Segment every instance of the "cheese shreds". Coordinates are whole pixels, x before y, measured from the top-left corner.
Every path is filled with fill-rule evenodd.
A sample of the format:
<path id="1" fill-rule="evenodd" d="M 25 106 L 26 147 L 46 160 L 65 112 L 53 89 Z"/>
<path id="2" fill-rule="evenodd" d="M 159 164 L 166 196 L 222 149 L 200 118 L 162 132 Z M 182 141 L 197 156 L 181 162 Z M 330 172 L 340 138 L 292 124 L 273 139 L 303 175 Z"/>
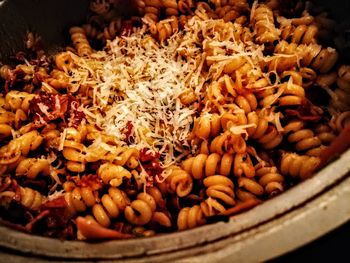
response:
<path id="1" fill-rule="evenodd" d="M 190 63 L 176 55 L 179 35 L 168 41 L 168 44 L 160 47 L 147 45 L 145 43 L 149 37 L 141 30 L 128 37 L 117 37 L 114 41 L 109 43 L 107 50 L 95 53 L 88 58 L 74 58 L 77 67 L 72 72 L 72 79 L 76 86 L 91 86 L 93 91 L 93 105 L 83 109 L 83 112 L 107 134 L 116 136 L 124 144 L 139 149 L 148 148 L 161 154 L 165 165 L 175 161 L 177 153 L 182 153 L 190 146 L 187 140 L 196 110 L 193 106 L 184 106 L 178 97 L 189 87 L 187 83 L 195 83 L 197 89 L 200 80 L 197 68 L 203 65 L 202 54 L 198 54 L 198 63 Z M 130 137 L 126 138 L 126 131 L 128 124 L 132 126 Z M 195 90 L 200 94 L 200 89 Z"/>
<path id="2" fill-rule="evenodd" d="M 49 107 L 43 103 L 39 103 L 37 104 L 41 112 L 49 118 L 51 118 L 54 116 L 48 112 Z"/>
<path id="3" fill-rule="evenodd" d="M 47 197 L 47 201 L 51 201 L 61 197 L 64 197 L 65 193 L 64 195 L 64 190 L 56 191 L 58 190 L 54 191 L 51 195 L 50 193 Z"/>
<path id="4" fill-rule="evenodd" d="M 59 146 L 58 149 L 60 151 L 62 151 L 64 146 L 64 142 L 66 138 L 67 133 L 67 129 L 64 129 L 62 133 L 61 133 Z"/>
<path id="5" fill-rule="evenodd" d="M 280 119 L 280 114 L 281 116 L 280 112 L 278 112 L 274 114 L 274 123 L 278 132 L 283 132 L 284 130 L 284 129 L 281 124 Z"/>
<path id="6" fill-rule="evenodd" d="M 245 136 L 248 136 L 248 134 L 246 130 L 248 128 L 256 128 L 256 124 L 252 123 L 251 124 L 241 125 L 233 126 L 229 128 L 230 132 L 236 135 L 245 134 Z"/>

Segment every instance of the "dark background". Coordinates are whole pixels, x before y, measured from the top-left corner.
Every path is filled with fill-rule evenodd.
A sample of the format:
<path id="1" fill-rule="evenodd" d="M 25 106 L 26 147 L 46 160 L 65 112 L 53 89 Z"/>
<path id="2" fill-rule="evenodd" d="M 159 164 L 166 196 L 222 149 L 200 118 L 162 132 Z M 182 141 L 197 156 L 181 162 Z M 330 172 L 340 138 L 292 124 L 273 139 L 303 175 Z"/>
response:
<path id="1" fill-rule="evenodd" d="M 287 254 L 277 258 L 268 262 L 273 263 L 277 263 L 302 262 L 306 261 L 313 262 L 350 262 L 349 256 L 350 252 L 350 220 L 349 222 L 313 242 Z"/>

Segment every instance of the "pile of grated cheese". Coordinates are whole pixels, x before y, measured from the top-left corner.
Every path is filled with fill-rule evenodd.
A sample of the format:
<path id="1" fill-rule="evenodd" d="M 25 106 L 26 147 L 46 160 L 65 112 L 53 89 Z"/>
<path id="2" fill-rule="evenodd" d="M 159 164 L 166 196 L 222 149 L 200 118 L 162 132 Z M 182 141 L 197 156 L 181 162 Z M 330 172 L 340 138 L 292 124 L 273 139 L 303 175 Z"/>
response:
<path id="1" fill-rule="evenodd" d="M 179 97 L 182 93 L 192 89 L 200 102 L 205 96 L 206 82 L 217 80 L 222 74 L 225 66 L 240 57 L 244 57 L 246 63 L 250 65 L 251 69 L 246 80 L 254 83 L 260 75 L 268 80 L 268 74 L 263 73 L 260 67 L 261 61 L 272 59 L 263 55 L 264 46 L 257 44 L 250 40 L 241 41 L 239 34 L 245 34 L 241 25 L 233 23 L 226 23 L 222 20 L 204 19 L 195 16 L 188 21 L 182 32 L 177 32 L 164 44 L 157 44 L 147 32 L 146 26 L 136 30 L 129 36 L 117 37 L 112 42 L 108 42 L 105 50 L 93 53 L 88 57 L 79 57 L 72 54 L 76 66 L 72 71 L 70 77 L 71 84 L 70 92 L 80 94 L 82 90 L 91 97 L 83 110 L 89 122 L 96 125 L 106 133 L 117 137 L 122 145 L 126 145 L 140 149 L 146 148 L 161 154 L 163 163 L 166 166 L 178 161 L 190 152 L 196 150 L 191 148 L 188 139 L 197 109 L 195 103 L 187 106 L 182 104 Z M 232 127 L 231 132 L 238 134 L 246 134 L 246 130 L 249 126 Z M 130 141 L 126 137 L 126 130 L 132 126 Z M 207 53 L 208 46 L 212 50 L 212 54 Z M 277 93 L 276 100 L 282 93 Z M 275 122 L 279 123 L 278 115 Z M 275 87 L 277 83 L 270 87 Z"/>
<path id="2" fill-rule="evenodd" d="M 198 83 L 199 74 L 194 74 L 201 63 L 202 58 L 192 58 L 199 63 L 190 63 L 176 55 L 180 34 L 178 33 L 163 46 L 149 45 L 150 38 L 141 29 L 128 37 L 118 37 L 108 44 L 107 50 L 94 53 L 89 57 L 82 58 L 74 56 L 76 67 L 71 73 L 72 90 L 76 91 L 82 87 L 88 87 L 92 92 L 92 103 L 87 105 L 83 110 L 87 117 L 89 122 L 95 124 L 108 134 L 116 136 L 124 144 L 139 149 L 148 148 L 155 152 L 159 152 L 164 160 L 165 165 L 172 163 L 183 155 L 188 154 L 189 144 L 187 140 L 196 110 L 194 106 L 184 106 L 178 97 L 191 85 L 187 83 Z M 127 142 L 125 132 L 130 123 L 132 128 L 129 142 Z"/>

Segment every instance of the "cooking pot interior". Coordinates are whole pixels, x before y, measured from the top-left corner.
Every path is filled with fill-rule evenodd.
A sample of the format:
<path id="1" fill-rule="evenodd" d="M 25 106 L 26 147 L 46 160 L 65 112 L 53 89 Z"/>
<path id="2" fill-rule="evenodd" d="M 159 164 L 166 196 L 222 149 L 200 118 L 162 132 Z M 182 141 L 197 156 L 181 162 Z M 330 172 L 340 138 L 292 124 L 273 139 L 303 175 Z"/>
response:
<path id="1" fill-rule="evenodd" d="M 0 0 L 0 62 L 5 63 L 10 63 L 13 56 L 19 51 L 24 50 L 24 39 L 27 31 L 31 31 L 41 36 L 43 41 L 44 49 L 50 53 L 53 53 L 63 47 L 69 38 L 68 34 L 68 30 L 70 26 L 81 24 L 86 18 L 89 6 L 89 0 L 62 0 L 58 1 L 50 0 Z M 330 10 L 334 18 L 344 24 L 344 21 L 349 20 L 350 1 L 346 0 L 326 1 L 328 0 L 319 0 L 314 2 Z M 120 6 L 118 9 L 121 15 L 126 16 L 133 13 L 133 10 L 130 10 L 130 0 L 119 0 Z"/>
<path id="2" fill-rule="evenodd" d="M 42 37 L 45 50 L 52 54 L 64 46 L 68 37 L 68 28 L 73 25 L 78 25 L 82 23 L 86 17 L 89 5 L 89 0 L 62 0 L 58 1 L 52 0 L 0 0 L 0 64 L 11 62 L 11 58 L 19 51 L 24 49 L 24 38 L 28 30 L 36 33 Z M 184 247 L 207 242 L 220 238 L 220 235 L 224 236 L 224 232 L 223 228 L 228 226 L 218 222 L 217 226 L 208 226 L 186 232 L 170 234 L 172 239 L 170 243 L 167 237 L 162 236 L 152 238 L 153 241 L 147 244 L 148 241 L 143 241 L 136 247 L 139 241 L 135 240 L 129 240 L 119 244 L 118 250 L 125 252 L 119 256 L 128 256 L 128 254 L 139 255 L 145 254 L 147 249 L 150 250 L 154 249 L 153 253 L 157 253 L 156 244 L 162 244 L 162 252 L 166 252 L 172 246 Z M 63 242 L 51 240 L 46 244 L 52 248 L 46 247 L 48 255 L 58 257 L 61 252 L 63 257 L 67 252 L 71 257 L 75 257 L 73 253 L 82 257 L 92 255 L 100 250 L 105 253 L 106 257 L 110 257 L 115 252 L 111 251 L 107 253 L 103 244 L 95 244 L 93 249 L 90 244 L 83 245 L 79 242 Z M 322 184 L 318 180 L 313 178 L 306 183 L 315 192 L 309 192 L 310 196 L 317 193 L 317 187 L 323 189 L 337 181 L 340 178 L 336 176 L 327 176 L 327 173 L 332 173 L 345 174 L 350 169 L 343 165 L 350 162 L 349 151 L 341 162 L 337 164 L 344 167 L 337 167 L 336 163 L 322 171 L 322 180 L 326 181 Z M 315 1 L 330 10 L 332 15 L 339 23 L 340 27 L 347 28 L 347 20 L 349 19 L 350 5 L 350 1 L 346 0 L 328 1 L 325 0 Z M 288 200 L 292 200 L 293 196 L 302 195 L 304 190 L 299 185 L 295 190 L 293 189 L 277 200 L 272 200 L 274 203 L 265 213 L 271 212 L 273 209 L 278 210 L 278 202 L 287 204 Z M 264 213 L 264 209 L 262 207 L 258 213 L 257 210 L 248 212 L 245 218 L 250 217 L 250 219 L 243 219 L 242 228 L 247 227 L 243 224 Z M 11 238 L 6 240 L 14 245 L 10 248 L 18 249 L 18 243 L 11 243 L 13 240 L 22 238 L 26 235 L 22 233 L 16 233 L 11 229 Z M 27 252 L 32 252 L 36 249 L 40 249 L 40 245 L 30 244 L 31 238 L 26 238 L 22 244 L 22 248 L 27 246 Z M 122 0 L 121 3 L 120 13 L 124 15 L 132 12 L 127 7 L 130 1 Z M 229 227 L 227 231 L 232 233 L 240 231 L 236 225 L 234 229 Z M 186 238 L 195 240 L 186 245 L 183 240 Z M 55 252 L 54 246 L 62 246 L 65 250 L 59 249 Z M 39 241 L 44 244 L 46 239 L 38 236 Z M 90 252 L 81 253 L 77 252 L 85 248 Z M 285 206 L 282 210 L 287 210 L 295 204 L 290 204 L 289 207 Z M 251 227 L 260 220 L 250 223 Z M 6 235 L 3 228 L 0 232 Z M 344 54 L 344 57 L 349 56 L 349 54 Z M 350 35 L 346 36 L 350 39 Z M 294 201 L 299 197 L 295 197 Z M 206 233 L 210 234 L 206 237 Z M 106 244 L 114 244 L 110 242 Z"/>

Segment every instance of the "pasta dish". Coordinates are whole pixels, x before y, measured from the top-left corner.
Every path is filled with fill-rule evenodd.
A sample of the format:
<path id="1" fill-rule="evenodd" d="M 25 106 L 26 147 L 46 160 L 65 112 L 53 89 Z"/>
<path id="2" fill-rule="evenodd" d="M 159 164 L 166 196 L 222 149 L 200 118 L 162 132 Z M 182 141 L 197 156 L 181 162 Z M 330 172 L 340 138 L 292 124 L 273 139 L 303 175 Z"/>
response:
<path id="1" fill-rule="evenodd" d="M 0 195 L 1 223 L 29 233 L 70 240 L 117 239 L 152 236 L 159 233 L 190 229 L 253 207 L 285 191 L 297 183 L 307 179 L 325 164 L 326 155 L 337 153 L 331 145 L 339 135 L 349 130 L 350 110 L 350 68 L 341 57 L 341 44 L 332 42 L 336 33 L 334 20 L 310 2 L 269 0 L 250 3 L 246 0 L 137 0 L 133 2 L 139 16 L 121 17 L 116 11 L 120 3 L 116 0 L 91 0 L 90 15 L 86 24 L 69 28 L 70 44 L 57 54 L 48 57 L 39 47 L 40 37 L 29 31 L 26 42 L 27 52 L 17 53 L 15 66 L 4 65 L 0 67 Z"/>

